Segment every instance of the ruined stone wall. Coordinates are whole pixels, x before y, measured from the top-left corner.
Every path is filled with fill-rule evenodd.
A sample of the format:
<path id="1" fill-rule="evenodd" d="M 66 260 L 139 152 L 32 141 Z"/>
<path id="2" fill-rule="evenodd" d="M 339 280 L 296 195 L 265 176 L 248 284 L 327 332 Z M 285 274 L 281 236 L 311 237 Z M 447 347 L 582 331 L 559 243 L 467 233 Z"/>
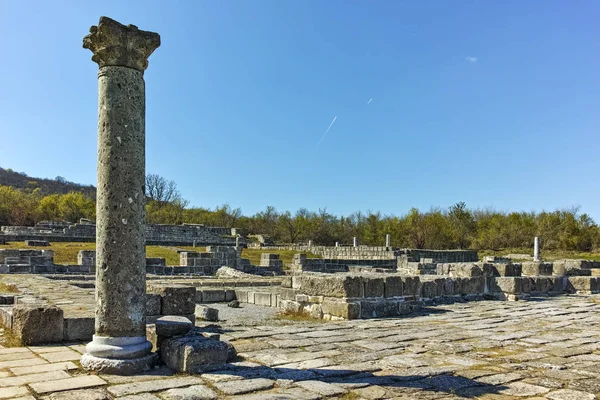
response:
<path id="1" fill-rule="evenodd" d="M 227 245 L 235 245 L 235 237 L 231 236 L 232 229 L 220 227 L 206 227 L 202 225 L 169 225 L 147 224 L 146 229 L 146 243 L 150 245 Z M 45 240 L 52 242 L 65 242 L 69 241 L 80 242 L 94 242 L 96 234 L 96 225 L 88 223 L 78 223 L 63 227 L 64 223 L 58 223 L 54 227 L 49 221 L 32 227 L 18 226 L 4 226 L 0 228 L 6 241 Z M 247 241 L 240 237 L 240 244 L 244 245 Z"/>
<path id="2" fill-rule="evenodd" d="M 354 267 L 361 267 L 364 269 L 371 268 L 396 269 L 396 259 L 366 259 L 362 258 L 348 259 L 325 258 L 321 259 L 307 258 L 305 253 L 301 253 L 299 254 L 295 254 L 292 262 L 288 265 L 291 270 L 300 271 L 325 272 L 329 273 L 342 272 L 347 272 Z"/>

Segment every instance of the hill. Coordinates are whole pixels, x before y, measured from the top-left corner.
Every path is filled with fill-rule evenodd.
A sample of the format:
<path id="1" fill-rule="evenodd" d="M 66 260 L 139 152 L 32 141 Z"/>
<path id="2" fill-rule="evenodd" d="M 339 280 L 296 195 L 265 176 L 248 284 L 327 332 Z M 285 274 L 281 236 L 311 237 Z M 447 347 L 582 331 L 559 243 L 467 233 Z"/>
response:
<path id="1" fill-rule="evenodd" d="M 65 178 L 59 176 L 54 179 L 39 178 L 31 177 L 24 173 L 20 172 L 16 172 L 9 168 L 7 169 L 0 167 L 0 185 L 4 185 L 19 189 L 32 190 L 39 188 L 43 195 L 58 194 L 64 194 L 75 191 L 80 192 L 89 197 L 95 199 L 96 193 L 96 188 L 92 185 L 83 185 L 67 181 Z"/>

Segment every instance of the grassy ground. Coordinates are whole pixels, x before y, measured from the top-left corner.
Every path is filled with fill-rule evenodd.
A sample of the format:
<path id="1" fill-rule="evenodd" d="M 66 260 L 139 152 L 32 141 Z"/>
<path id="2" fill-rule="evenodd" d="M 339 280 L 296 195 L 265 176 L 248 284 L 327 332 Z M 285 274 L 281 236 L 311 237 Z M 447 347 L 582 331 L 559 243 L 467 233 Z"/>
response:
<path id="1" fill-rule="evenodd" d="M 560 259 L 582 259 L 600 261 L 600 252 L 582 252 L 558 250 L 545 250 L 541 249 L 541 259 L 549 261 Z M 510 249 L 492 250 L 480 250 L 478 253 L 479 259 L 483 259 L 484 256 L 504 256 L 508 254 L 527 254 L 533 257 L 533 249 L 529 248 L 508 248 Z"/>
<path id="2" fill-rule="evenodd" d="M 284 264 L 291 263 L 293 258 L 293 255 L 300 252 L 293 250 L 278 250 L 248 249 L 244 248 L 242 252 L 242 257 L 250 259 L 250 262 L 254 265 L 259 265 L 260 263 L 261 254 L 266 253 L 280 254 L 280 259 L 283 260 Z M 306 253 L 308 258 L 322 258 L 321 256 L 310 253 Z"/>

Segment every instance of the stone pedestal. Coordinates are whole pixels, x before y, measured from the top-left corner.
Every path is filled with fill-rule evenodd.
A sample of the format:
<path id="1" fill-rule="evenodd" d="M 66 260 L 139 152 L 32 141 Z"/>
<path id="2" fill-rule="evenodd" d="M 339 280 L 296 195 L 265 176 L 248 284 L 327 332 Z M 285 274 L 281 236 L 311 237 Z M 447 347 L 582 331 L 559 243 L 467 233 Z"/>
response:
<path id="1" fill-rule="evenodd" d="M 152 345 L 146 338 L 145 316 L 146 312 L 145 248 L 145 86 L 143 75 L 148 63 L 147 58 L 160 44 L 159 34 L 139 30 L 133 25 L 125 26 L 107 17 L 101 17 L 99 24 L 90 29 L 90 34 L 85 37 L 83 45 L 94 53 L 92 60 L 99 64 L 98 165 L 96 263 L 96 305 L 95 334 L 92 342 L 87 345 L 81 364 L 86 369 L 115 374 L 130 374 L 150 369 L 157 357 L 150 353 Z"/>

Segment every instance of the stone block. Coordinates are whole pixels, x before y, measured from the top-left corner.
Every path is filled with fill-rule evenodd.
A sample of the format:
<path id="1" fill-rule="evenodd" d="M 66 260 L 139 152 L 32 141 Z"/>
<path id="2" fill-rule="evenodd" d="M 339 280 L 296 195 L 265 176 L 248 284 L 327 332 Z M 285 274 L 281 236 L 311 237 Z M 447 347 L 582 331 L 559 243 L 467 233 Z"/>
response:
<path id="1" fill-rule="evenodd" d="M 197 318 L 198 318 L 205 321 L 210 321 L 215 322 L 219 320 L 218 311 L 218 309 L 213 308 L 200 305 L 196 305 L 196 314 Z"/>
<path id="2" fill-rule="evenodd" d="M 361 318 L 378 318 L 385 317 L 394 316 L 398 315 L 399 310 L 398 305 L 399 302 L 396 300 L 380 299 L 382 300 L 364 300 L 360 302 L 361 306 Z"/>
<path id="3" fill-rule="evenodd" d="M 569 276 L 567 283 L 567 291 L 572 293 L 574 292 L 587 294 L 596 293 L 600 292 L 600 277 L 582 276 Z"/>
<path id="4" fill-rule="evenodd" d="M 91 341 L 93 337 L 95 330 L 95 317 L 70 317 L 64 319 L 63 337 L 64 341 Z"/>
<path id="5" fill-rule="evenodd" d="M 219 289 L 203 289 L 202 292 L 202 302 L 204 303 L 226 302 L 226 295 L 225 290 Z"/>
<path id="6" fill-rule="evenodd" d="M 319 274 L 309 275 L 301 275 L 300 292 L 309 295 L 320 295 L 328 297 L 353 298 L 357 298 L 364 297 L 364 290 L 362 278 L 359 276 L 340 274 L 329 275 L 325 274 Z"/>
<path id="7" fill-rule="evenodd" d="M 411 296 L 416 297 L 420 296 L 421 290 L 421 284 L 420 280 L 418 276 L 410 276 L 402 278 L 403 292 L 403 296 Z"/>
<path id="8" fill-rule="evenodd" d="M 292 277 L 290 276 L 284 276 L 283 278 L 282 276 L 281 287 L 284 288 L 292 288 Z"/>
<path id="9" fill-rule="evenodd" d="M 591 272 L 589 268 L 592 263 L 585 260 L 575 260 L 567 259 L 565 260 L 557 260 L 553 262 L 553 274 L 561 276 L 590 276 Z"/>
<path id="10" fill-rule="evenodd" d="M 55 306 L 43 305 L 34 305 L 16 304 L 13 309 L 13 331 L 20 339 L 24 345 L 36 345 L 57 342 L 62 342 L 64 335 L 64 323 L 63 310 Z"/>
<path id="11" fill-rule="evenodd" d="M 535 262 L 524 262 L 520 265 L 522 265 L 522 276 L 549 276 L 553 275 L 553 263 Z"/>
<path id="12" fill-rule="evenodd" d="M 171 286 L 153 286 L 149 288 L 148 293 L 161 295 L 161 315 L 180 315 L 193 314 L 195 309 L 196 292 L 196 288 L 192 286 L 175 285 Z"/>
<path id="13" fill-rule="evenodd" d="M 363 275 L 364 293 L 364 297 L 384 297 L 384 278 L 367 275 Z"/>
<path id="14" fill-rule="evenodd" d="M 554 285 L 553 278 L 549 277 L 540 276 L 532 277 L 534 285 L 532 292 L 543 294 L 547 294 L 553 291 Z"/>
<path id="15" fill-rule="evenodd" d="M 437 287 L 436 282 L 432 280 L 422 280 L 421 285 L 421 297 L 431 299 L 436 297 L 436 293 Z"/>
<path id="16" fill-rule="evenodd" d="M 403 295 L 403 290 L 402 277 L 398 275 L 392 275 L 384 277 L 384 296 L 387 298 L 394 297 L 398 297 Z"/>
<path id="17" fill-rule="evenodd" d="M 184 335 L 188 333 L 192 329 L 194 325 L 188 318 L 181 316 L 164 316 L 157 319 L 155 323 L 156 334 L 162 338 L 170 338 L 175 336 Z"/>
<path id="18" fill-rule="evenodd" d="M 226 342 L 206 338 L 201 335 L 189 334 L 187 336 L 172 338 L 164 340 L 161 344 L 161 358 L 167 367 L 179 372 L 196 373 L 201 373 L 223 368 L 224 364 L 235 357 L 235 350 L 232 345 Z"/>
<path id="19" fill-rule="evenodd" d="M 45 246 L 50 246 L 50 244 L 48 241 L 44 240 L 25 240 L 25 245 L 28 246 L 36 247 Z"/>
<path id="20" fill-rule="evenodd" d="M 464 278 L 457 278 L 458 290 L 455 284 L 455 293 L 462 295 L 470 295 L 483 294 L 485 290 L 485 277 L 481 276 L 476 277 Z"/>
<path id="21" fill-rule="evenodd" d="M 147 295 L 146 293 L 146 315 L 160 315 L 161 313 L 161 296 L 157 294 L 148 293 Z"/>
<path id="22" fill-rule="evenodd" d="M 254 295 L 254 304 L 264 306 L 270 307 L 272 304 L 272 298 L 271 293 L 267 292 L 255 292 Z"/>
<path id="23" fill-rule="evenodd" d="M 248 303 L 248 294 L 247 290 L 239 289 L 235 289 L 235 298 L 241 303 Z M 288 299 L 291 300 L 293 299 Z"/>
<path id="24" fill-rule="evenodd" d="M 333 299 L 329 299 L 325 298 L 321 304 L 322 312 L 329 315 L 345 319 L 347 320 L 358 319 L 360 318 L 360 312 L 361 308 L 360 303 L 356 302 L 346 302 Z"/>
<path id="25" fill-rule="evenodd" d="M 490 282 L 490 291 L 493 293 L 502 293 L 514 295 L 531 292 L 534 285 L 533 281 L 527 277 L 495 277 Z"/>
<path id="26" fill-rule="evenodd" d="M 522 267 L 521 264 L 505 263 L 483 263 L 482 265 L 483 275 L 487 277 L 494 277 L 517 276 L 521 276 Z"/>

